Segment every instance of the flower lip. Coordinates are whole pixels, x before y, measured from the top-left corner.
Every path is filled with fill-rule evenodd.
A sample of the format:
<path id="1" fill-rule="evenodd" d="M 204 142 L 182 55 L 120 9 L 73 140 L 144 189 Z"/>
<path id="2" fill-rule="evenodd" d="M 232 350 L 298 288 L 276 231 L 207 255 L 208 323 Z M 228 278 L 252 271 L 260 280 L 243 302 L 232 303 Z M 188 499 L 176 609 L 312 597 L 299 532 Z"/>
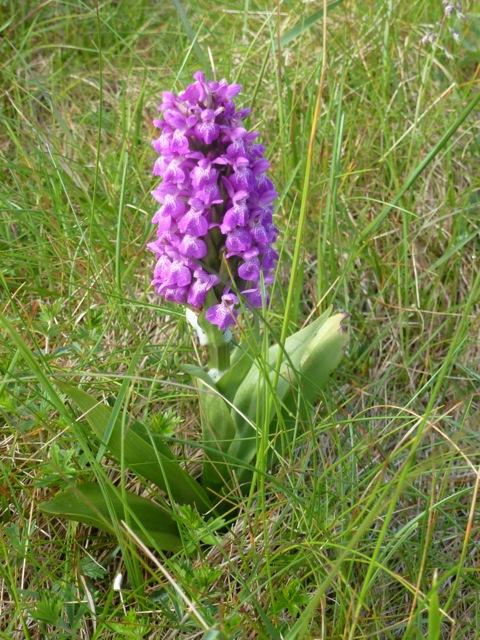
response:
<path id="1" fill-rule="evenodd" d="M 185 256 L 191 258 L 200 259 L 205 257 L 207 253 L 207 247 L 204 241 L 199 238 L 192 235 L 187 234 L 183 236 L 179 246 L 180 252 Z"/>

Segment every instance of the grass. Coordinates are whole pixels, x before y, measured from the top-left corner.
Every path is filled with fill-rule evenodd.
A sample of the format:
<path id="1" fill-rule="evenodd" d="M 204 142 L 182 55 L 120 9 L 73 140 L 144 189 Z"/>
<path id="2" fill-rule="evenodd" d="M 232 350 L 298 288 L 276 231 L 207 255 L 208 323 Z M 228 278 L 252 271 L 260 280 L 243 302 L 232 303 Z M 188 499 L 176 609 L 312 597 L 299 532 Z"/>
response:
<path id="1" fill-rule="evenodd" d="M 217 629 L 229 638 L 416 639 L 474 639 L 480 637 L 477 498 L 479 483 L 479 220 L 478 29 L 472 2 L 464 2 L 465 20 L 443 17 L 441 0 L 331 2 L 324 25 L 320 3 L 286 0 L 270 7 L 258 1 L 180 3 L 123 0 L 98 4 L 82 0 L 15 3 L 2 2 L 2 74 L 0 224 L 2 315 L 20 336 L 16 343 L 5 329 L 1 334 L 0 585 L 2 638 L 214 638 Z M 230 535 L 214 533 L 190 511 L 181 513 L 186 552 L 152 558 L 131 538 L 118 541 L 96 530 L 41 515 L 36 506 L 67 478 L 106 474 L 135 490 L 138 484 L 85 441 L 55 389 L 56 379 L 76 382 L 117 408 L 171 430 L 188 445 L 199 435 L 195 391 L 177 364 L 193 361 L 192 338 L 180 309 L 161 304 L 149 287 L 151 260 L 144 247 L 151 232 L 151 122 L 161 90 L 182 87 L 196 69 L 213 63 L 217 74 L 243 83 L 243 100 L 255 108 L 250 122 L 262 130 L 280 195 L 276 216 L 281 232 L 281 261 L 272 295 L 271 331 L 282 337 L 330 304 L 349 313 L 350 346 L 305 435 L 243 506 Z M 186 446 L 189 468 L 194 468 L 197 456 Z M 112 589 L 116 574 L 123 574 L 122 590 Z M 435 42 L 420 42 L 430 32 Z"/>

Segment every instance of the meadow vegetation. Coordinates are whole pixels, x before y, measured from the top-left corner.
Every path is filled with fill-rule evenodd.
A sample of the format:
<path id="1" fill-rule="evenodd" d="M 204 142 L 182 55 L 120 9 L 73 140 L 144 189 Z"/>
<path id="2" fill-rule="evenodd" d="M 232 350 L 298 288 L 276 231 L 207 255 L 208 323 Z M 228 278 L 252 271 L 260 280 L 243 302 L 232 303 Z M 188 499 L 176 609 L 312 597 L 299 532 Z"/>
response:
<path id="1" fill-rule="evenodd" d="M 271 638 L 475 640 L 480 635 L 477 502 L 480 474 L 480 332 L 479 19 L 472 2 L 463 2 L 463 17 L 445 15 L 441 0 L 329 0 L 324 21 L 321 1 L 156 2 L 152 0 L 15 2 L 0 2 L 1 41 L 0 184 L 0 435 L 0 638 L 48 638 Z M 100 456 L 93 441 L 81 446 L 70 408 L 56 382 L 76 383 L 102 401 L 128 412 L 175 441 L 178 454 L 193 473 L 199 465 L 196 388 L 178 366 L 203 360 L 182 308 L 163 303 L 150 288 L 153 259 L 144 247 L 152 234 L 152 119 L 162 90 L 181 90 L 198 68 L 244 85 L 240 101 L 254 109 L 249 124 L 262 132 L 279 197 L 275 214 L 281 255 L 268 316 L 269 332 L 279 337 L 285 317 L 291 332 L 330 306 L 348 313 L 349 346 L 306 432 L 244 503 L 228 529 L 184 507 L 177 512 L 185 548 L 176 553 L 147 555 L 137 544 L 39 512 L 38 504 L 73 479 L 102 473 L 138 492 L 155 493 L 107 457 Z M 119 572 L 123 577 L 120 592 L 112 587 Z M 178 589 L 193 603 L 188 608 Z"/>

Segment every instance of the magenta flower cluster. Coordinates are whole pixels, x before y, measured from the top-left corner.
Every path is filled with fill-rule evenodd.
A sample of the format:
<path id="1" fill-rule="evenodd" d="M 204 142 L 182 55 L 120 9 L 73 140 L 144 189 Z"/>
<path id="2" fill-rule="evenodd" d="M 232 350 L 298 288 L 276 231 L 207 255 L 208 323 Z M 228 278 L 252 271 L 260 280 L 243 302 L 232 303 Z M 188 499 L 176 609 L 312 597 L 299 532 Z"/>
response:
<path id="1" fill-rule="evenodd" d="M 272 221 L 273 203 L 277 195 L 274 186 L 266 174 L 269 164 L 264 155 L 264 146 L 256 142 L 259 133 L 245 129 L 243 122 L 250 109 L 236 109 L 233 99 L 241 90 L 240 85 L 219 81 L 206 81 L 203 72 L 196 72 L 192 83 L 179 95 L 164 91 L 160 106 L 161 118 L 153 121 L 162 134 L 152 142 L 158 156 L 153 168 L 153 175 L 163 178 L 152 194 L 160 206 L 152 221 L 157 227 L 157 238 L 147 246 L 156 254 L 153 284 L 155 290 L 168 301 L 187 304 L 198 310 L 206 308 L 205 316 L 208 321 L 224 330 L 234 324 L 241 302 L 259 308 L 262 304 L 261 282 L 271 283 L 278 255 L 272 246 L 277 236 L 277 230 Z"/>

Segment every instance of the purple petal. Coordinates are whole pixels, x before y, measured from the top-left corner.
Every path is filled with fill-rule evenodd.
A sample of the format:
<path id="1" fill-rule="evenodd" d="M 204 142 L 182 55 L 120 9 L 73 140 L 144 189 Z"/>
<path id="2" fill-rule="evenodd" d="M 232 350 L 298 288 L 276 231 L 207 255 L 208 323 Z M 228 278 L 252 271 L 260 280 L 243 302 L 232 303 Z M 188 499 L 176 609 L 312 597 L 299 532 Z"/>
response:
<path id="1" fill-rule="evenodd" d="M 254 281 L 258 280 L 260 273 L 260 264 L 258 258 L 252 258 L 252 259 L 245 261 L 239 266 L 238 271 L 239 276 L 244 280 L 249 281 Z"/>
<path id="2" fill-rule="evenodd" d="M 157 230 L 161 232 L 169 231 L 172 226 L 172 220 L 171 216 L 163 214 L 162 209 L 156 212 L 156 213 L 152 219 L 152 223 L 158 225 Z"/>
<path id="3" fill-rule="evenodd" d="M 233 305 L 227 302 L 223 302 L 207 309 L 205 313 L 205 317 L 207 321 L 219 327 L 223 331 L 224 331 L 235 324 L 237 312 L 234 310 Z M 221 299 L 224 300 L 225 296 Z"/>
<path id="4" fill-rule="evenodd" d="M 250 289 L 241 292 L 243 296 L 249 305 L 255 308 L 262 308 L 262 297 L 261 292 L 257 289 Z"/>
<path id="5" fill-rule="evenodd" d="M 158 154 L 167 153 L 169 152 L 170 144 L 170 134 L 166 133 L 162 133 L 159 138 L 153 140 L 152 145 L 154 149 Z"/>
<path id="6" fill-rule="evenodd" d="M 269 241 L 268 240 L 268 234 L 266 228 L 262 224 L 258 223 L 250 226 L 251 235 L 256 243 L 260 245 L 268 245 Z"/>
<path id="7" fill-rule="evenodd" d="M 200 160 L 197 166 L 192 170 L 191 175 L 192 185 L 197 188 L 216 181 L 218 173 L 213 167 L 210 161 L 206 160 Z"/>
<path id="8" fill-rule="evenodd" d="M 230 255 L 241 255 L 245 251 L 249 249 L 252 243 L 252 238 L 250 234 L 247 230 L 241 228 L 237 228 L 228 235 L 226 241 L 225 245 Z"/>
<path id="9" fill-rule="evenodd" d="M 217 184 L 208 184 L 199 189 L 195 193 L 195 195 L 198 200 L 202 201 L 205 207 L 218 203 L 220 203 L 223 201 Z"/>
<path id="10" fill-rule="evenodd" d="M 160 287 L 159 292 L 167 301 L 174 302 L 179 304 L 187 302 L 188 288 L 186 287 Z"/>
<path id="11" fill-rule="evenodd" d="M 219 134 L 219 126 L 212 122 L 204 122 L 196 125 L 195 132 L 198 138 L 208 145 L 218 138 Z"/>
<path id="12" fill-rule="evenodd" d="M 190 210 L 179 220 L 178 227 L 180 232 L 188 234 L 195 237 L 203 236 L 208 233 L 209 224 L 207 218 L 201 211 Z"/>
<path id="13" fill-rule="evenodd" d="M 186 128 L 186 120 L 184 115 L 177 110 L 173 108 L 169 108 L 163 111 L 163 116 L 166 122 L 172 127 L 176 129 L 182 129 Z"/>
<path id="14" fill-rule="evenodd" d="M 222 233 L 226 234 L 232 231 L 235 227 L 240 226 L 244 226 L 247 224 L 249 211 L 247 205 L 236 205 L 228 209 L 226 213 L 220 227 Z"/>
<path id="15" fill-rule="evenodd" d="M 168 284 L 177 286 L 182 287 L 186 286 L 190 284 L 192 279 L 192 274 L 189 268 L 179 261 L 172 262 L 168 279 Z"/>
<path id="16" fill-rule="evenodd" d="M 207 246 L 204 241 L 196 237 L 187 234 L 182 238 L 179 248 L 180 252 L 187 257 L 196 259 L 200 259 L 206 256 L 207 252 Z"/>
<path id="17" fill-rule="evenodd" d="M 219 279 L 217 276 L 208 273 L 201 269 L 199 269 L 194 272 L 195 279 L 190 288 L 189 291 L 187 300 L 189 304 L 197 308 L 203 307 L 208 291 L 214 287 L 215 285 L 219 283 Z"/>
<path id="18" fill-rule="evenodd" d="M 162 255 L 158 260 L 155 266 L 154 271 L 154 279 L 163 282 L 168 280 L 170 274 L 171 268 L 171 262 L 166 255 Z"/>
<path id="19" fill-rule="evenodd" d="M 189 153 L 189 145 L 187 137 L 179 130 L 175 130 L 169 144 L 169 151 L 177 154 L 182 155 Z"/>

